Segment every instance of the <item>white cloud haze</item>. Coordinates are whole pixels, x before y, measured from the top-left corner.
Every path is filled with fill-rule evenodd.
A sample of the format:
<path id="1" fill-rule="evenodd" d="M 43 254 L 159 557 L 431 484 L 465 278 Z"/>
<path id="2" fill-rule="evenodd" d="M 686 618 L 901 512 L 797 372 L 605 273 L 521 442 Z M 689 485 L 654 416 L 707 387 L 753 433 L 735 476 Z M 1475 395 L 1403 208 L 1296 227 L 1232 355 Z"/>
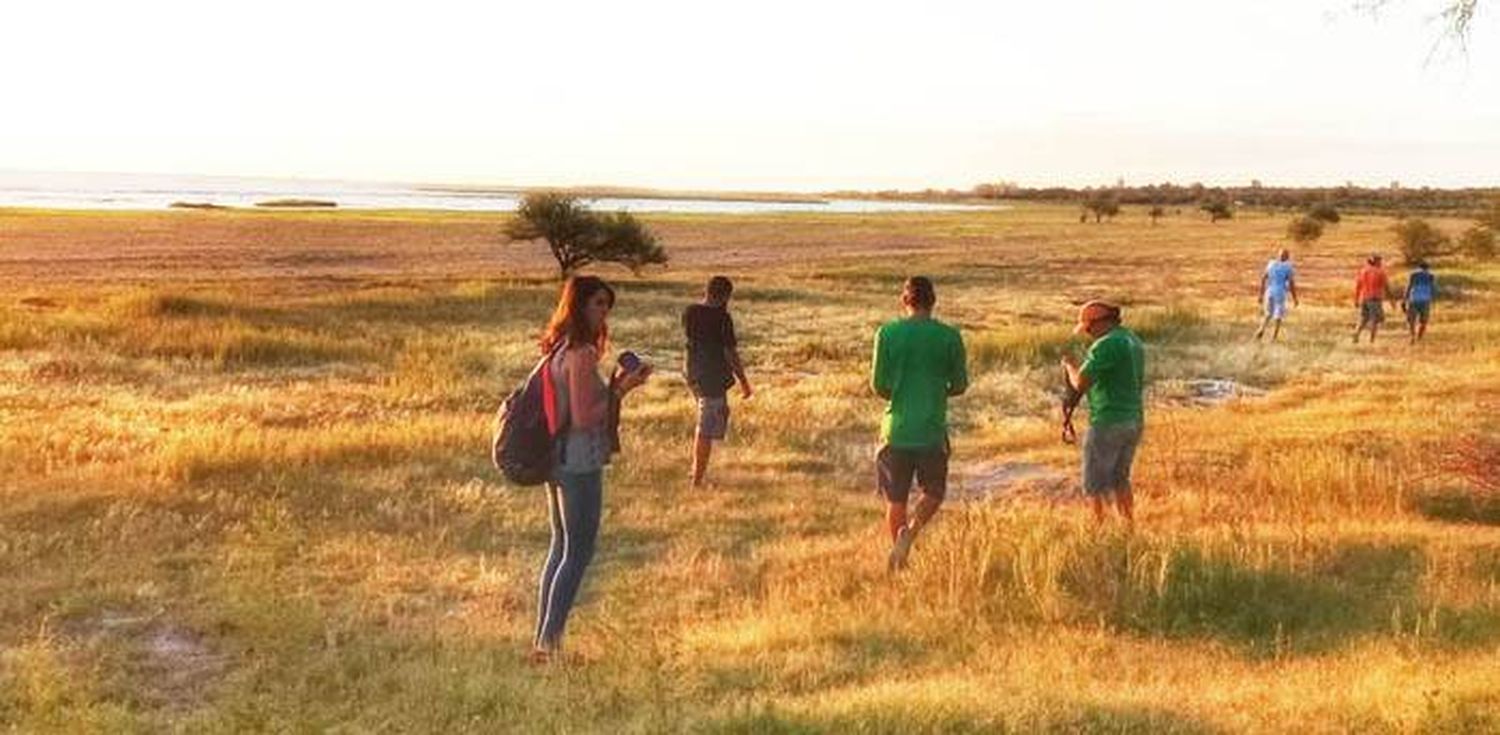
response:
<path id="1" fill-rule="evenodd" d="M 1441 29 L 1431 18 L 1439 3 L 1407 0 L 1375 20 L 1349 10 L 1351 3 L 1289 0 L 1025 3 L 993 2 L 860 3 L 548 2 L 497 3 L 189 2 L 84 3 L 64 1 L 9 6 L 0 34 L 0 67 L 6 70 L 0 117 L 0 169 L 134 171 L 540 184 L 622 184 L 674 187 L 795 189 L 960 187 L 1003 178 L 1030 184 L 1128 182 L 1321 183 L 1500 185 L 1500 27 L 1490 4 L 1482 4 L 1469 52 L 1426 58 Z"/>

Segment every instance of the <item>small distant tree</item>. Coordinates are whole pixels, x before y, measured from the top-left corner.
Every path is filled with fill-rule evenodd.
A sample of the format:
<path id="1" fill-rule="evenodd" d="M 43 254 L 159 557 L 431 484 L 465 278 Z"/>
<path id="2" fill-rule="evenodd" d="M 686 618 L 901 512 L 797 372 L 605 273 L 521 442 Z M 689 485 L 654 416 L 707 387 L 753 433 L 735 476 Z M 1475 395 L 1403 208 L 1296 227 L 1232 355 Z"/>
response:
<path id="1" fill-rule="evenodd" d="M 1329 203 L 1320 203 L 1310 208 L 1306 217 L 1328 224 L 1335 224 L 1339 223 L 1341 219 L 1341 215 L 1333 205 Z"/>
<path id="2" fill-rule="evenodd" d="M 1106 218 L 1111 219 L 1120 213 L 1120 204 L 1112 193 L 1101 193 L 1091 198 L 1086 202 L 1085 207 L 1094 217 L 1096 224 Z"/>
<path id="3" fill-rule="evenodd" d="M 636 273 L 646 265 L 667 263 L 666 252 L 648 229 L 631 215 L 624 212 L 601 216 L 589 210 L 574 197 L 562 192 L 531 192 L 524 197 L 513 218 L 505 227 L 504 233 L 510 241 L 545 241 L 558 264 L 561 277 L 565 278 L 587 265 L 597 262 L 621 263 Z"/>
<path id="4" fill-rule="evenodd" d="M 1460 239 L 1460 249 L 1466 254 L 1474 258 L 1484 260 L 1495 259 L 1497 252 L 1497 236 L 1495 231 L 1484 225 L 1476 225 L 1465 232 Z"/>
<path id="5" fill-rule="evenodd" d="M 1287 230 L 1288 238 L 1302 245 L 1308 244 L 1320 238 L 1324 231 L 1324 221 L 1310 215 L 1294 218 L 1289 224 Z"/>
<path id="6" fill-rule="evenodd" d="M 1165 216 L 1165 212 L 1162 206 L 1156 205 L 1151 208 L 1148 212 L 1148 216 L 1150 219 L 1152 227 L 1156 225 L 1159 218 Z"/>
<path id="7" fill-rule="evenodd" d="M 1448 237 L 1434 226 L 1422 219 L 1406 219 L 1396 224 L 1393 228 L 1397 238 L 1399 248 L 1406 263 L 1411 265 L 1417 262 L 1440 254 L 1449 241 Z"/>
<path id="8" fill-rule="evenodd" d="M 1216 222 L 1227 219 L 1232 219 L 1233 215 L 1233 211 L 1228 201 L 1219 199 L 1204 201 L 1200 206 L 1201 210 L 1207 212 L 1212 222 Z"/>
<path id="9" fill-rule="evenodd" d="M 1018 185 L 1010 181 L 997 181 L 999 182 L 977 184 L 972 190 L 972 196 L 983 199 L 1000 199 L 1013 194 L 1019 189 Z"/>

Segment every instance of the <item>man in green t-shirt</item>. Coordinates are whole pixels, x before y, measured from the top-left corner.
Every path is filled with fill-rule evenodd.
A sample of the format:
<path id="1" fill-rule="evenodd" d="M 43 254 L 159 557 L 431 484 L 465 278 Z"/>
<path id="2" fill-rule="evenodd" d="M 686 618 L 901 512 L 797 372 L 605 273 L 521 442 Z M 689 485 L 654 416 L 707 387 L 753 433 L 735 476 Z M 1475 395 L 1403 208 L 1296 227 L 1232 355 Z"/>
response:
<path id="1" fill-rule="evenodd" d="M 1090 410 L 1090 426 L 1084 441 L 1082 471 L 1084 492 L 1090 498 L 1096 520 L 1102 522 L 1105 517 L 1105 503 L 1112 495 L 1119 513 L 1128 523 L 1133 522 L 1133 500 L 1130 475 L 1135 453 L 1141 439 L 1143 423 L 1144 349 L 1140 339 L 1122 325 L 1120 307 L 1101 301 L 1090 301 L 1081 308 L 1075 332 L 1087 335 L 1092 341 L 1085 361 L 1080 367 L 1071 355 L 1065 355 L 1062 361 L 1070 382 L 1078 391 L 1087 394 Z"/>
<path id="2" fill-rule="evenodd" d="M 887 502 L 886 519 L 892 542 L 887 565 L 892 572 L 903 567 L 915 537 L 937 511 L 945 495 L 948 469 L 947 398 L 963 394 L 968 386 L 964 345 L 958 330 L 931 317 L 936 298 L 932 280 L 918 276 L 907 279 L 900 297 L 905 317 L 882 325 L 876 334 L 871 385 L 877 394 L 888 401 L 881 428 L 882 447 L 876 458 L 878 489 Z M 921 492 L 908 521 L 908 499 L 914 479 Z"/>

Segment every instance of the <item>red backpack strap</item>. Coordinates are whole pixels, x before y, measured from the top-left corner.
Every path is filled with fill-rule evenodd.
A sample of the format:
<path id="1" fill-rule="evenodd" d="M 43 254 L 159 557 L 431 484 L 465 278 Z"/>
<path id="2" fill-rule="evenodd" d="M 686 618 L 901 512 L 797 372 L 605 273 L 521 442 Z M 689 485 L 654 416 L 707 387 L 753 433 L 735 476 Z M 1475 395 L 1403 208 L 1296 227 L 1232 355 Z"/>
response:
<path id="1" fill-rule="evenodd" d="M 561 418 L 557 405 L 557 393 L 553 374 L 552 363 L 560 350 L 553 350 L 543 359 L 542 370 L 542 381 L 543 407 L 548 433 L 553 436 L 557 435 L 561 427 Z"/>

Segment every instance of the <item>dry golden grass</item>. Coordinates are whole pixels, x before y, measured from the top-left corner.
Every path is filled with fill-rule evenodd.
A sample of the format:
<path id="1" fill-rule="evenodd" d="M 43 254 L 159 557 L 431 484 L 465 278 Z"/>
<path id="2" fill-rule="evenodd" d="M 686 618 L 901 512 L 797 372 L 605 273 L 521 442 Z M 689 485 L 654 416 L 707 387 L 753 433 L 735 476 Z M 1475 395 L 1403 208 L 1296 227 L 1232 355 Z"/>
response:
<path id="1" fill-rule="evenodd" d="M 1467 440 L 1494 441 L 1500 394 L 1500 268 L 1457 260 L 1437 265 L 1446 293 L 1427 344 L 1411 349 L 1393 328 L 1375 345 L 1348 345 L 1350 279 L 1363 252 L 1389 248 L 1389 220 L 1354 216 L 1296 255 L 1304 298 L 1283 345 L 1255 345 L 1255 284 L 1285 217 L 1248 214 L 1217 226 L 1191 216 L 1080 225 L 1068 207 L 948 214 L 652 217 L 675 262 L 649 279 L 620 278 L 614 337 L 667 369 L 629 403 L 625 452 L 609 474 L 603 542 L 570 631 L 571 663 L 538 671 L 523 664 L 546 525 L 539 493 L 503 488 L 486 461 L 491 411 L 534 358 L 532 340 L 556 293 L 541 247 L 501 244 L 499 215 L 392 212 L 0 213 L 0 605 L 0 725 L 22 731 L 211 730 L 761 732 L 872 731 L 1495 731 L 1500 720 L 1500 516 L 1444 455 Z M 900 278 L 919 271 L 937 279 L 940 315 L 965 329 L 975 386 L 954 404 L 957 491 L 982 494 L 985 469 L 1027 466 L 1049 478 L 1076 472 L 1075 452 L 1056 440 L 1054 367 L 1077 299 L 1117 297 L 1149 343 L 1153 393 L 1138 471 L 1141 524 L 1134 535 L 1092 528 L 1077 501 L 1035 488 L 1009 488 L 994 502 L 951 503 L 917 547 L 909 574 L 887 578 L 869 464 L 880 410 L 865 381 L 872 329 L 894 315 Z M 677 313 L 717 270 L 737 278 L 734 308 L 759 396 L 737 406 L 734 433 L 715 458 L 713 490 L 695 493 L 682 487 L 693 412 L 678 377 Z M 1211 407 L 1190 401 L 1190 380 L 1227 378 L 1266 393 Z"/>

